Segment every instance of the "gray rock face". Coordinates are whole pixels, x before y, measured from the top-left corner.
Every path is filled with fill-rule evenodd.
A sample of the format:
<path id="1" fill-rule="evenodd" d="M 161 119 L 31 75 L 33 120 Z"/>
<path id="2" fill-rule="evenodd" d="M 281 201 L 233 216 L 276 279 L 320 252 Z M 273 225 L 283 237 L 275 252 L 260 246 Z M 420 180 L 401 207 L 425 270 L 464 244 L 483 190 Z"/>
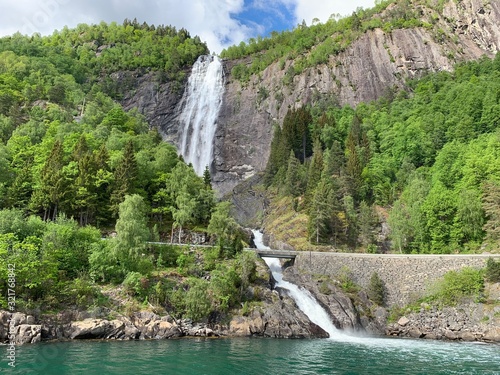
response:
<path id="1" fill-rule="evenodd" d="M 115 73 L 111 76 L 118 84 L 130 87 L 130 90 L 124 89 L 125 93 L 123 100 L 121 102 L 125 110 L 129 110 L 136 108 L 140 113 L 144 115 L 151 126 L 159 129 L 165 141 L 176 144 L 179 136 L 177 119 L 179 115 L 177 106 L 181 99 L 184 89 L 183 85 L 170 82 L 161 82 L 160 78 L 157 73 L 152 73 L 140 74 L 136 72 L 123 72 L 121 73 Z"/>
<path id="2" fill-rule="evenodd" d="M 299 309 L 291 298 L 276 290 L 274 291 L 266 290 L 263 299 L 263 304 L 262 308 L 253 310 L 246 316 L 237 316 L 232 319 L 226 333 L 231 336 L 255 336 L 279 338 L 327 338 L 328 334 L 322 328 L 311 322 L 307 316 Z"/>
<path id="3" fill-rule="evenodd" d="M 30 343 L 36 343 L 41 341 L 42 333 L 41 335 L 42 327 L 40 324 L 35 324 L 35 320 L 33 316 L 17 312 L 15 313 L 10 313 L 6 311 L 0 311 L 0 342 L 9 342 L 18 345 Z"/>

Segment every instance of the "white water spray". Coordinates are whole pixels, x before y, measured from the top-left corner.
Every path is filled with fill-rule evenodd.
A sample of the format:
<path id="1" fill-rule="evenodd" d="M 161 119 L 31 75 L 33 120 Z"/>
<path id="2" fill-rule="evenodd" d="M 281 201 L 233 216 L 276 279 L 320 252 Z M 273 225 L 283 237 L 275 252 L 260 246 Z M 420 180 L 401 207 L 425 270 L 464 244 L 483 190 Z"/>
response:
<path id="1" fill-rule="evenodd" d="M 191 163 L 195 171 L 198 175 L 202 175 L 206 167 L 211 165 L 213 154 L 213 145 L 218 116 L 224 91 L 224 77 L 223 68 L 220 58 L 213 56 L 200 56 L 193 66 L 191 74 L 189 78 L 187 87 L 181 102 L 182 110 L 180 117 L 180 129 L 182 129 L 182 133 L 180 145 L 180 151 L 186 163 Z"/>
<path id="2" fill-rule="evenodd" d="M 313 322 L 325 330 L 330 336 L 330 340 L 340 342 L 369 347 L 371 350 L 378 351 L 382 353 L 388 349 L 400 351 L 402 353 L 414 354 L 416 350 L 421 350 L 429 353 L 429 355 L 436 355 L 450 356 L 454 351 L 460 347 L 458 343 L 451 344 L 444 342 L 429 340 L 420 340 L 354 336 L 339 330 L 333 325 L 329 316 L 323 308 L 309 292 L 291 283 L 282 280 L 282 269 L 278 258 L 264 258 L 264 260 L 269 267 L 276 282 L 276 286 L 288 290 L 290 296 L 294 299 L 298 306 L 309 318 Z M 254 234 L 254 243 L 258 249 L 268 250 L 271 249 L 263 244 L 263 234 L 255 230 L 251 230 Z"/>

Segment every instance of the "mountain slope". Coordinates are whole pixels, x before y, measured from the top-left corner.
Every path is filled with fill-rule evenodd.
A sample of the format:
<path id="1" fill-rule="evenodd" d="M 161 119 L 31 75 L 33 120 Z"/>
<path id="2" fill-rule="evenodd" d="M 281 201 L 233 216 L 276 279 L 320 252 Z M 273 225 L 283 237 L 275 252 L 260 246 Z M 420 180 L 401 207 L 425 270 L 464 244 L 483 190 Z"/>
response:
<path id="1" fill-rule="evenodd" d="M 442 70 L 451 71 L 457 62 L 475 60 L 484 55 L 491 57 L 500 49 L 500 6 L 496 1 L 484 2 L 480 0 L 465 0 L 459 2 L 449 1 L 443 7 L 441 12 L 426 6 L 420 1 L 397 1 L 375 16 L 383 19 L 388 12 L 395 12 L 401 7 L 410 6 L 419 17 L 419 23 L 423 26 L 386 30 L 388 27 L 369 29 L 338 54 L 329 56 L 327 63 L 301 70 L 302 59 L 315 48 L 292 60 L 278 60 L 265 68 L 262 72 L 252 75 L 246 83 L 236 79 L 232 68 L 242 63 L 249 66 L 256 55 L 237 60 L 226 60 L 227 81 L 226 90 L 220 116 L 215 148 L 215 173 L 213 180 L 221 194 L 227 193 L 240 181 L 264 169 L 268 159 L 274 124 L 280 124 L 289 108 L 295 108 L 303 104 L 310 104 L 314 106 L 339 105 L 355 106 L 360 103 L 375 100 L 398 89 L 408 89 L 407 80 L 420 77 L 428 73 Z M 302 71 L 295 75 L 294 71 Z"/>

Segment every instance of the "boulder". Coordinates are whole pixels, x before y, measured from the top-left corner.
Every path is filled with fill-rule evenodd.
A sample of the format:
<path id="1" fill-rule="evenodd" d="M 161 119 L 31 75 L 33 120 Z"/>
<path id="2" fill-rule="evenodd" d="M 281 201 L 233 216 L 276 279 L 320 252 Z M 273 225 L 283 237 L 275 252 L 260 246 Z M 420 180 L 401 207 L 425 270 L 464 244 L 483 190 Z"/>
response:
<path id="1" fill-rule="evenodd" d="M 121 336 L 120 331 L 124 329 L 124 323 L 117 320 L 110 321 L 102 319 L 84 319 L 86 320 L 71 323 L 68 334 L 69 338 L 74 339 L 93 339 L 116 338 L 116 336 Z"/>
<path id="2" fill-rule="evenodd" d="M 15 338 L 14 343 L 17 345 L 21 345 L 31 343 L 37 343 L 41 341 L 41 329 L 42 331 L 41 325 L 23 324 L 19 324 L 21 325 L 16 326 L 15 333 Z"/>
<path id="3" fill-rule="evenodd" d="M 398 324 L 403 327 L 407 325 L 410 321 L 406 316 L 401 317 L 398 321 Z"/>
<path id="4" fill-rule="evenodd" d="M 483 339 L 484 341 L 493 342 L 500 342 L 500 327 L 490 327 L 484 334 Z"/>

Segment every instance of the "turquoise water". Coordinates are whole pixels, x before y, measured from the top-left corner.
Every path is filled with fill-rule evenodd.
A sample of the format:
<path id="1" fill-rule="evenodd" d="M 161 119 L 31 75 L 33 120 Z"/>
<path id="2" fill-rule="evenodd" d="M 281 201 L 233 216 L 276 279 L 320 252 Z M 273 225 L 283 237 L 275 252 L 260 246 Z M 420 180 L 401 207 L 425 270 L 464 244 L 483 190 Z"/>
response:
<path id="1" fill-rule="evenodd" d="M 16 353 L 16 368 L 6 373 L 21 374 L 84 374 L 88 375 L 121 374 L 172 374 L 176 375 L 207 374 L 227 375 L 252 374 L 260 375 L 297 374 L 409 374 L 500 374 L 500 346 L 490 345 L 436 342 L 416 340 L 381 339 L 357 339 L 352 342 L 340 342 L 326 339 L 308 340 L 298 340 L 250 338 L 235 339 L 192 339 L 120 342 L 82 341 L 37 344 L 18 347 Z M 1 359 L 0 374 L 8 368 L 4 347 L 0 348 Z"/>

